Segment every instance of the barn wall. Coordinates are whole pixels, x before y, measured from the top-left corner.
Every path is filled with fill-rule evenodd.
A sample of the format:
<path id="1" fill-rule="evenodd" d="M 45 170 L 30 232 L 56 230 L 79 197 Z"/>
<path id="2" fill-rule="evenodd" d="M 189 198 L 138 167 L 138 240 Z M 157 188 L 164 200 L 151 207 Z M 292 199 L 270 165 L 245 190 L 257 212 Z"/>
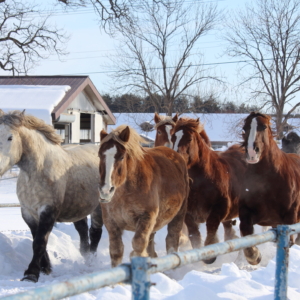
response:
<path id="1" fill-rule="evenodd" d="M 105 128 L 104 127 L 103 116 L 99 113 L 95 113 L 93 120 L 93 127 L 92 131 L 94 143 L 95 142 L 97 143 L 100 142 L 100 131 Z"/>
<path id="2" fill-rule="evenodd" d="M 80 141 L 80 112 L 76 111 L 74 111 L 71 113 L 75 115 L 75 117 L 76 117 L 74 122 L 72 123 L 71 124 L 71 137 L 70 142 L 73 143 L 79 143 Z"/>

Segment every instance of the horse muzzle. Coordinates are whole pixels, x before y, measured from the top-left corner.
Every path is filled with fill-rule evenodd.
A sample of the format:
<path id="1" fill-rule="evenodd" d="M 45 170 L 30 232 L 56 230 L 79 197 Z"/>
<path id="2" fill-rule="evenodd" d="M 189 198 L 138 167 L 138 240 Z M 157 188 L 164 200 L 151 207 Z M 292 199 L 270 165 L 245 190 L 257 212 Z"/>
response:
<path id="1" fill-rule="evenodd" d="M 100 203 L 109 203 L 111 200 L 114 194 L 115 190 L 114 186 L 113 188 L 112 186 L 108 191 L 107 189 L 103 190 L 104 189 L 99 187 L 100 199 L 99 198 Z"/>
<path id="2" fill-rule="evenodd" d="M 246 162 L 250 164 L 255 164 L 259 162 L 259 159 L 260 155 L 253 149 L 249 149 L 248 147 L 247 152 Z"/>

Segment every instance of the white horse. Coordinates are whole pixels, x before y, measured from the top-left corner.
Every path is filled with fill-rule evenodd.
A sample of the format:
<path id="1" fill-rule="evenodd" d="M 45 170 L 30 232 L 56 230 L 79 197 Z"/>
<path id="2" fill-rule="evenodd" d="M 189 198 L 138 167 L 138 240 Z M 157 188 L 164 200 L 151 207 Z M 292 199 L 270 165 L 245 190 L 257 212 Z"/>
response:
<path id="1" fill-rule="evenodd" d="M 61 147 L 61 137 L 56 134 L 52 126 L 46 124 L 41 120 L 33 116 L 26 115 L 17 110 L 6 114 L 0 109 L 0 177 L 16 163 L 20 169 L 17 185 L 17 193 L 21 207 L 22 217 L 29 227 L 33 237 L 33 258 L 22 280 L 37 282 L 41 271 L 46 274 L 51 273 L 51 265 L 46 249 L 48 238 L 55 222 L 73 222 L 80 236 L 80 250 L 81 254 L 95 253 L 102 233 L 102 216 L 100 207 L 98 186 L 99 180 L 99 169 L 98 146 L 90 145 L 67 147 Z M 91 214 L 91 227 L 88 235 L 87 215 Z"/>

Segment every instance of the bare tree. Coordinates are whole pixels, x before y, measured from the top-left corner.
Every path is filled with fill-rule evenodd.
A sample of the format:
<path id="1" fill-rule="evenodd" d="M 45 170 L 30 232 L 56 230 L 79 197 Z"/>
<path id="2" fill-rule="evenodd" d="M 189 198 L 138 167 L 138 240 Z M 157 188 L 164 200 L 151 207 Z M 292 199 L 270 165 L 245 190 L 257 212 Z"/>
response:
<path id="1" fill-rule="evenodd" d="M 0 4 L 0 69 L 11 72 L 13 75 L 20 74 L 26 74 L 28 70 L 35 66 L 40 59 L 45 59 L 51 54 L 56 54 L 59 56 L 66 54 L 65 49 L 65 44 L 68 38 L 63 31 L 49 24 L 49 16 L 43 17 L 40 16 L 38 7 L 34 5 L 25 3 L 22 1 L 7 0 Z"/>
<path id="2" fill-rule="evenodd" d="M 200 38 L 213 29 L 219 21 L 220 15 L 215 3 L 201 3 L 196 1 L 192 4 L 187 4 L 184 0 L 156 1 L 142 0 L 135 11 L 131 11 L 130 22 L 123 21 L 115 25 L 121 36 L 121 43 L 116 55 L 111 59 L 112 65 L 116 71 L 113 75 L 116 89 L 148 95 L 157 112 L 165 112 L 169 115 L 173 113 L 174 100 L 187 97 L 191 94 L 192 87 L 210 79 L 216 80 L 216 77 L 209 75 L 208 69 L 203 68 L 203 57 L 199 52 Z"/>
<path id="3" fill-rule="evenodd" d="M 246 66 L 241 73 L 243 77 L 241 84 L 249 84 L 252 92 L 252 96 L 262 102 L 264 107 L 270 110 L 276 115 L 276 124 L 277 138 L 281 139 L 283 135 L 283 129 L 287 124 L 287 120 L 300 104 L 295 98 L 300 89 L 300 71 L 299 67 L 300 57 L 300 0 L 257 0 L 256 2 L 245 6 L 245 11 L 239 11 L 236 15 L 232 17 L 228 23 L 229 29 L 224 37 L 229 43 L 227 53 L 233 57 L 241 57 L 246 59 Z"/>
<path id="4" fill-rule="evenodd" d="M 94 9 L 99 18 L 99 22 L 102 28 L 104 28 L 107 33 L 113 36 L 115 33 L 115 23 L 123 22 L 124 18 L 127 22 L 131 22 L 131 12 L 136 10 L 139 5 L 137 1 L 133 0 L 110 0 L 106 1 L 100 0 L 57 0 L 57 2 L 67 9 L 69 8 L 74 9 L 91 5 Z"/>

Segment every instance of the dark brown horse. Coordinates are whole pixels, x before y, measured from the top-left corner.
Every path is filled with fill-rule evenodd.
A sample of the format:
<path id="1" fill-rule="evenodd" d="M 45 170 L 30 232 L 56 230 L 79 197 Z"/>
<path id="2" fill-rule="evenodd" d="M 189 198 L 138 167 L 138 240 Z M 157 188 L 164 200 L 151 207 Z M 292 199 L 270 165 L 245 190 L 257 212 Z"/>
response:
<path id="1" fill-rule="evenodd" d="M 271 116 L 252 112 L 245 120 L 243 137 L 244 141 L 243 145 L 246 151 L 248 165 L 242 187 L 242 193 L 239 206 L 240 229 L 243 236 L 253 234 L 253 225 L 258 224 L 262 226 L 271 226 L 275 227 L 279 224 L 291 224 L 299 222 L 300 218 L 300 157 L 295 154 L 287 154 L 280 150 L 274 140 L 270 124 Z M 259 263 L 261 259 L 261 255 L 257 247 L 245 248 L 244 253 L 249 263 L 254 265 Z M 299 242 L 297 238 L 296 242 Z"/>
<path id="2" fill-rule="evenodd" d="M 120 126 L 109 135 L 105 131 L 101 131 L 101 143 L 99 151 L 100 163 L 100 182 L 99 186 L 103 220 L 109 234 L 111 263 L 113 267 L 121 263 L 123 254 L 122 234 L 124 229 L 136 232 L 132 241 L 133 250 L 130 256 L 155 256 L 154 249 L 148 248 L 149 240 L 153 239 L 154 232 L 168 224 L 168 233 L 166 239 L 166 247 L 168 253 L 178 250 L 179 237 L 186 211 L 189 183 L 187 167 L 181 155 L 166 147 L 142 148 L 140 144 L 141 138 L 133 129 L 126 126 Z"/>
<path id="3" fill-rule="evenodd" d="M 225 230 L 225 240 L 235 238 L 235 233 L 231 225 L 231 219 L 238 216 L 239 182 L 245 172 L 246 164 L 243 158 L 244 155 L 239 146 L 236 145 L 223 152 L 214 152 L 200 134 L 204 131 L 203 125 L 199 123 L 199 119 L 180 118 L 175 125 L 172 136 L 172 140 L 175 150 L 182 154 L 187 164 L 190 178 L 192 179 L 188 201 L 188 207 L 185 222 L 189 230 L 190 238 L 193 248 L 199 248 L 201 245 L 201 238 L 198 226 L 202 223 L 206 222 L 207 234 L 205 245 L 213 244 L 218 242 L 217 232 L 220 222 L 223 222 Z M 204 262 L 209 263 L 213 263 L 216 259 L 212 259 Z"/>

